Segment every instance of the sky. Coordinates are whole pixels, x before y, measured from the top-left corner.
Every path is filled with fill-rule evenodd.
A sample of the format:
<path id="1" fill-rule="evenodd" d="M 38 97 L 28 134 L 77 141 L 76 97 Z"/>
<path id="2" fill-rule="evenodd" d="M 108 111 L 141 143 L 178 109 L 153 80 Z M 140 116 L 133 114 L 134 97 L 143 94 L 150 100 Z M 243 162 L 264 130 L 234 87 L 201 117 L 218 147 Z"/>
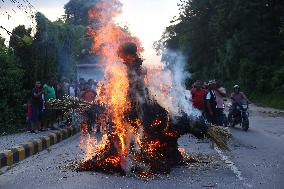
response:
<path id="1" fill-rule="evenodd" d="M 178 9 L 177 4 L 180 0 L 120 0 L 123 4 L 123 10 L 121 15 L 116 19 L 118 23 L 125 24 L 129 26 L 131 33 L 140 39 L 145 50 L 143 55 L 146 63 L 153 63 L 159 61 L 159 57 L 155 56 L 155 52 L 152 47 L 153 46 L 153 42 L 159 40 L 163 32 L 168 25 L 170 21 L 174 16 L 178 15 Z M 0 0 L 0 24 L 10 31 L 18 25 L 23 24 L 29 26 L 34 26 L 30 18 L 27 18 L 28 15 L 23 11 L 19 10 L 15 4 L 13 4 L 8 0 L 4 0 L 5 4 Z M 36 10 L 41 12 L 49 19 L 53 21 L 61 17 L 64 13 L 64 5 L 70 0 L 28 0 L 36 9 Z M 2 30 L 0 33 L 3 37 L 7 37 L 6 33 Z M 9 21 L 6 10 L 10 16 Z M 23 0 L 16 0 L 20 2 L 23 2 Z"/>

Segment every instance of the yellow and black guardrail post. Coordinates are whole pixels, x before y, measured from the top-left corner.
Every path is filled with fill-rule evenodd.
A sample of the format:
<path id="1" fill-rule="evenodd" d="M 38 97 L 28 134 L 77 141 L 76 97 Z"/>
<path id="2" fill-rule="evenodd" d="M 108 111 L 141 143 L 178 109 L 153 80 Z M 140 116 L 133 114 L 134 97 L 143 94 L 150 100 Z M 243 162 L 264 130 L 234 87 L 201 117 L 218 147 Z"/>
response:
<path id="1" fill-rule="evenodd" d="M 10 166 L 18 162 L 23 160 L 28 157 L 38 153 L 46 149 L 55 144 L 59 143 L 59 142 L 72 136 L 79 132 L 79 128 L 69 127 L 71 128 L 61 129 L 58 131 L 53 132 L 41 138 L 34 139 L 16 147 L 0 152 L 0 168 L 7 166 Z"/>

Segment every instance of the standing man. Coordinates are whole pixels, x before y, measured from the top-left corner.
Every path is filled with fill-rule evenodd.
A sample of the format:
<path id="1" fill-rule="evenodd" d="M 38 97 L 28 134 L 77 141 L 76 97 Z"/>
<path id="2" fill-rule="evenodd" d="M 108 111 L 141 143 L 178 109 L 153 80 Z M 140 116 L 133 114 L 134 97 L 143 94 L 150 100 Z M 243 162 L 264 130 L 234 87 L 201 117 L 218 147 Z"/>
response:
<path id="1" fill-rule="evenodd" d="M 206 93 L 206 90 L 202 88 L 202 84 L 204 84 L 199 80 L 194 83 L 193 88 L 191 91 L 193 106 L 193 107 L 198 109 L 202 112 L 203 112 L 205 108 L 204 97 Z"/>
<path id="2" fill-rule="evenodd" d="M 78 87 L 80 92 L 84 91 L 85 90 L 85 86 L 86 82 L 84 78 L 80 78 L 79 80 L 79 84 Z"/>
<path id="3" fill-rule="evenodd" d="M 56 88 L 57 88 L 56 92 L 58 93 L 56 95 L 58 99 L 64 99 L 62 98 L 69 95 L 69 84 L 67 79 L 65 78 L 61 79 L 61 82 L 58 83 Z"/>
<path id="4" fill-rule="evenodd" d="M 54 83 L 52 79 L 50 79 L 46 84 L 45 83 L 43 87 L 44 91 L 44 97 L 45 101 L 51 100 L 52 99 L 56 99 L 56 95 L 54 87 L 53 88 Z"/>
<path id="5" fill-rule="evenodd" d="M 54 85 L 54 81 L 51 79 L 43 86 L 44 92 L 44 98 L 45 102 L 50 101 L 48 100 L 56 99 L 56 94 L 55 90 L 53 86 Z M 50 128 L 53 128 L 53 123 L 55 122 L 56 118 L 56 116 L 54 110 L 50 109 L 45 109 L 44 111 L 43 130 L 45 130 L 45 128 L 50 126 Z"/>
<path id="6" fill-rule="evenodd" d="M 78 91 L 77 82 L 76 80 L 73 80 L 69 88 L 69 90 L 70 96 L 75 97 L 79 96 L 78 95 Z"/>
<path id="7" fill-rule="evenodd" d="M 40 81 L 36 81 L 35 83 L 35 87 L 32 90 L 32 125 L 31 124 L 32 128 L 31 133 L 36 133 L 36 131 L 40 129 L 41 120 L 42 118 L 43 104 L 43 100 L 42 96 L 44 93 L 44 91 L 41 85 L 41 83 Z"/>
<path id="8" fill-rule="evenodd" d="M 80 96 L 79 94 L 79 98 L 80 98 L 85 101 L 90 103 L 93 104 L 96 96 L 96 92 L 93 90 L 92 89 L 90 85 L 89 84 L 85 84 L 85 91 L 81 91 Z M 88 122 L 90 127 L 93 127 L 95 122 L 96 116 L 96 115 L 93 108 L 95 107 L 93 106 L 91 106 L 91 111 L 88 111 L 87 114 Z"/>
<path id="9" fill-rule="evenodd" d="M 217 117 L 218 125 L 223 126 L 225 122 L 225 118 L 224 109 L 225 105 L 224 103 L 224 99 L 226 96 L 226 91 L 224 87 L 223 88 L 220 81 L 216 81 L 216 89 L 214 90 L 216 98 L 217 108 Z"/>
<path id="10" fill-rule="evenodd" d="M 67 78 L 63 78 L 62 81 L 63 96 L 69 96 L 70 95 L 69 86 L 70 85 L 68 79 Z"/>
<path id="11" fill-rule="evenodd" d="M 217 124 L 217 104 L 216 100 L 215 91 L 217 87 L 216 82 L 215 80 L 210 80 L 208 83 L 208 89 L 205 98 L 205 114 L 208 122 L 213 124 Z"/>
<path id="12" fill-rule="evenodd" d="M 85 101 L 90 102 L 88 103 L 93 103 L 95 99 L 96 95 L 96 93 L 91 87 L 89 84 L 84 85 L 86 86 L 85 90 L 80 93 L 79 97 Z"/>
<path id="13" fill-rule="evenodd" d="M 63 87 L 61 82 L 59 82 L 58 84 L 57 82 L 56 89 L 56 95 L 57 99 L 58 99 L 62 100 L 64 95 Z"/>

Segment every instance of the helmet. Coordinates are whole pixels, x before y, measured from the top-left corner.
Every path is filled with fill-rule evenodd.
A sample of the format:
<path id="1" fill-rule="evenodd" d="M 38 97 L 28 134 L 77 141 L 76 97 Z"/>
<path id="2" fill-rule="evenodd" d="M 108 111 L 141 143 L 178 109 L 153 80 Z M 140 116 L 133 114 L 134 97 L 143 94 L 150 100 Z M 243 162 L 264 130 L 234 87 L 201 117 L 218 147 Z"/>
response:
<path id="1" fill-rule="evenodd" d="M 240 89 L 240 86 L 238 85 L 234 85 L 234 87 L 232 88 L 236 89 Z"/>

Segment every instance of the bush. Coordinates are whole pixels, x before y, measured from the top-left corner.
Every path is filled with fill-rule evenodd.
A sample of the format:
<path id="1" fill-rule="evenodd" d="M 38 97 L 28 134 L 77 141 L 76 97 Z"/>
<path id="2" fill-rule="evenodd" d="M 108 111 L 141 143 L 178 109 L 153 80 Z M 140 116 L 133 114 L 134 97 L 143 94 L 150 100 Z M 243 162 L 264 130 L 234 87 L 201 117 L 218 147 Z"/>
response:
<path id="1" fill-rule="evenodd" d="M 4 44 L 4 39 L 0 38 L 0 78 L 1 76 L 0 85 L 0 113 L 1 111 L 0 118 L 0 133 L 7 132 L 13 132 L 17 131 L 22 124 L 24 119 L 24 113 L 22 104 L 24 97 L 24 92 L 22 84 L 23 70 L 18 67 L 15 58 L 13 54 Z"/>

